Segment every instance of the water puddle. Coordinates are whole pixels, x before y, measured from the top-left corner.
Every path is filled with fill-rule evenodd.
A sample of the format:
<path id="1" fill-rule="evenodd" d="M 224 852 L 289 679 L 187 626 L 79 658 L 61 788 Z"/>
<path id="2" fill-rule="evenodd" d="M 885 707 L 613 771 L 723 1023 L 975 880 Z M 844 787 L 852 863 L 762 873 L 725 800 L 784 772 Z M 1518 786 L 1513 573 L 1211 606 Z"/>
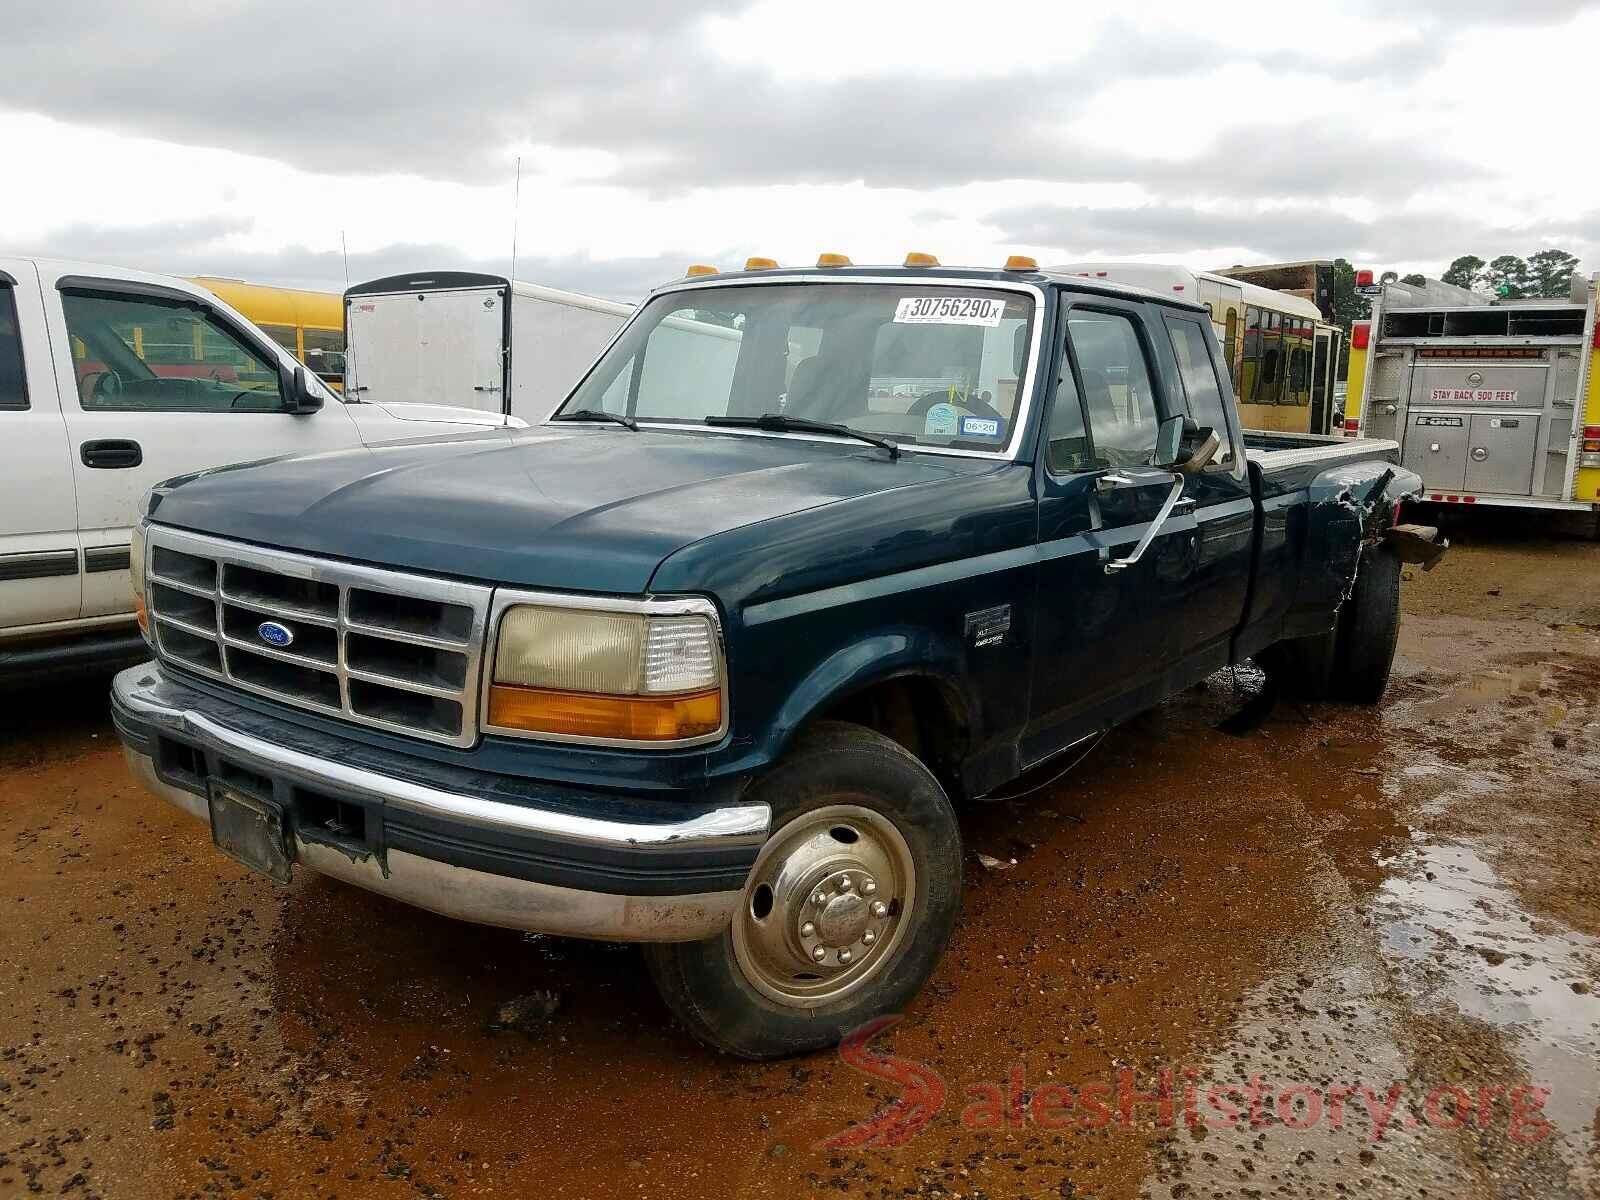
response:
<path id="1" fill-rule="evenodd" d="M 1600 997 L 1593 992 L 1600 979 L 1600 941 L 1524 911 L 1515 892 L 1477 852 L 1465 843 L 1419 842 L 1392 864 L 1396 871 L 1381 885 L 1371 907 L 1384 956 L 1398 968 L 1398 978 L 1414 1007 L 1447 1006 L 1498 1033 L 1523 1066 L 1531 1083 L 1551 1089 L 1543 1113 L 1560 1131 L 1571 1167 L 1590 1162 L 1595 1151 L 1600 1084 L 1594 1065 L 1600 1060 Z"/>

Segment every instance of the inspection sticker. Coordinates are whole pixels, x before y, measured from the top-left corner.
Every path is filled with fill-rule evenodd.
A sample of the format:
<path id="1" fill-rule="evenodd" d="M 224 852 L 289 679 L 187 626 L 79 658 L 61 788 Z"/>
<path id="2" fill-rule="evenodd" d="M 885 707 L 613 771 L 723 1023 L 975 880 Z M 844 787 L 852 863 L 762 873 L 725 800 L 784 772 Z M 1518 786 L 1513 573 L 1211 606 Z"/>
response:
<path id="1" fill-rule="evenodd" d="M 924 436 L 944 436 L 953 437 L 957 434 L 958 414 L 954 405 L 947 403 L 936 403 L 925 414 Z"/>
<path id="2" fill-rule="evenodd" d="M 973 437 L 996 438 L 1000 436 L 1000 421 L 996 419 L 970 416 L 961 417 L 960 428 L 962 437 Z"/>
<path id="3" fill-rule="evenodd" d="M 922 297 L 903 297 L 898 301 L 894 319 L 895 323 L 921 323 L 997 327 L 1005 312 L 1006 302 L 1000 299 L 964 296 L 926 296 Z"/>

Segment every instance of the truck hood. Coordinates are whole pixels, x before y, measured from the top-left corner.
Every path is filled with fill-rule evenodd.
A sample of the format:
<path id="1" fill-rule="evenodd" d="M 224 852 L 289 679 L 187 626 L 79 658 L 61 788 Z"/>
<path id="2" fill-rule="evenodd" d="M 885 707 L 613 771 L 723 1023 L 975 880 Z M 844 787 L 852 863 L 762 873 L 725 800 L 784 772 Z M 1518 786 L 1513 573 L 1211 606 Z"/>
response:
<path id="1" fill-rule="evenodd" d="M 843 500 L 991 469 L 993 461 L 907 454 L 894 461 L 875 448 L 843 443 L 701 431 L 668 432 L 588 426 L 557 430 L 546 426 L 511 434 L 370 447 L 214 469 L 168 482 L 153 491 L 149 515 L 157 523 L 282 548 L 422 572 L 535 588 L 632 594 L 644 592 L 659 562 L 678 549 L 721 532 Z"/>

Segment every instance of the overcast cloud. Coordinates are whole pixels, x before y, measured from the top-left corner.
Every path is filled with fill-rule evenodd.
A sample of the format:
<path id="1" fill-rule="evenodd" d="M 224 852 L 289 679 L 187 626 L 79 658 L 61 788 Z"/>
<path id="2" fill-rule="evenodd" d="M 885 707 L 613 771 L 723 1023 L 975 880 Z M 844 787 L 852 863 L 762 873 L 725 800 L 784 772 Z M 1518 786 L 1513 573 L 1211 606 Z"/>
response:
<path id="1" fill-rule="evenodd" d="M 623 1 L 426 4 L 96 3 L 68 0 L 10 15 L 0 121 L 12 182 L 0 191 L 0 238 L 19 250 L 333 287 L 354 279 L 414 268 L 508 268 L 515 159 L 522 157 L 519 276 L 628 299 L 697 260 L 730 262 L 750 252 L 806 261 L 825 248 L 880 262 L 917 247 L 954 261 L 992 261 L 1013 249 L 1059 260 L 1115 254 L 1196 265 L 1341 255 L 1435 274 L 1457 253 L 1528 253 L 1558 243 L 1598 269 L 1595 156 L 1575 154 L 1574 134 L 1589 123 L 1600 10 L 1569 0 L 1284 5 L 1149 3 L 1105 15 L 1057 2 L 993 6 L 825 0 L 648 5 Z"/>

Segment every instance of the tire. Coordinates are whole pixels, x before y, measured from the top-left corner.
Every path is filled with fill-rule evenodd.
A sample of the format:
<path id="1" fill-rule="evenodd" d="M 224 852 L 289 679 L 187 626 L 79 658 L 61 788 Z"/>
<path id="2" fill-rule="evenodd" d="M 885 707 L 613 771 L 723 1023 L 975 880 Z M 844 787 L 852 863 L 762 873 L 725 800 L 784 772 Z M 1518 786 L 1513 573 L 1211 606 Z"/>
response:
<path id="1" fill-rule="evenodd" d="M 1401 562 L 1397 554 L 1381 544 L 1363 552 L 1352 592 L 1341 609 L 1336 650 L 1330 681 L 1330 695 L 1336 700 L 1373 705 L 1381 699 L 1389 679 L 1396 650 L 1400 617 Z"/>
<path id="2" fill-rule="evenodd" d="M 669 1009 L 701 1042 L 748 1060 L 779 1057 L 831 1047 L 873 1017 L 901 1011 L 927 981 L 948 942 L 959 908 L 962 873 L 961 834 L 951 802 L 933 774 L 911 753 L 873 730 L 837 722 L 822 722 L 800 738 L 790 753 L 749 791 L 749 799 L 771 805 L 774 828 L 748 879 L 730 930 L 701 942 L 647 945 L 643 950 L 652 978 Z M 821 950 L 821 966 L 809 959 Z"/>

